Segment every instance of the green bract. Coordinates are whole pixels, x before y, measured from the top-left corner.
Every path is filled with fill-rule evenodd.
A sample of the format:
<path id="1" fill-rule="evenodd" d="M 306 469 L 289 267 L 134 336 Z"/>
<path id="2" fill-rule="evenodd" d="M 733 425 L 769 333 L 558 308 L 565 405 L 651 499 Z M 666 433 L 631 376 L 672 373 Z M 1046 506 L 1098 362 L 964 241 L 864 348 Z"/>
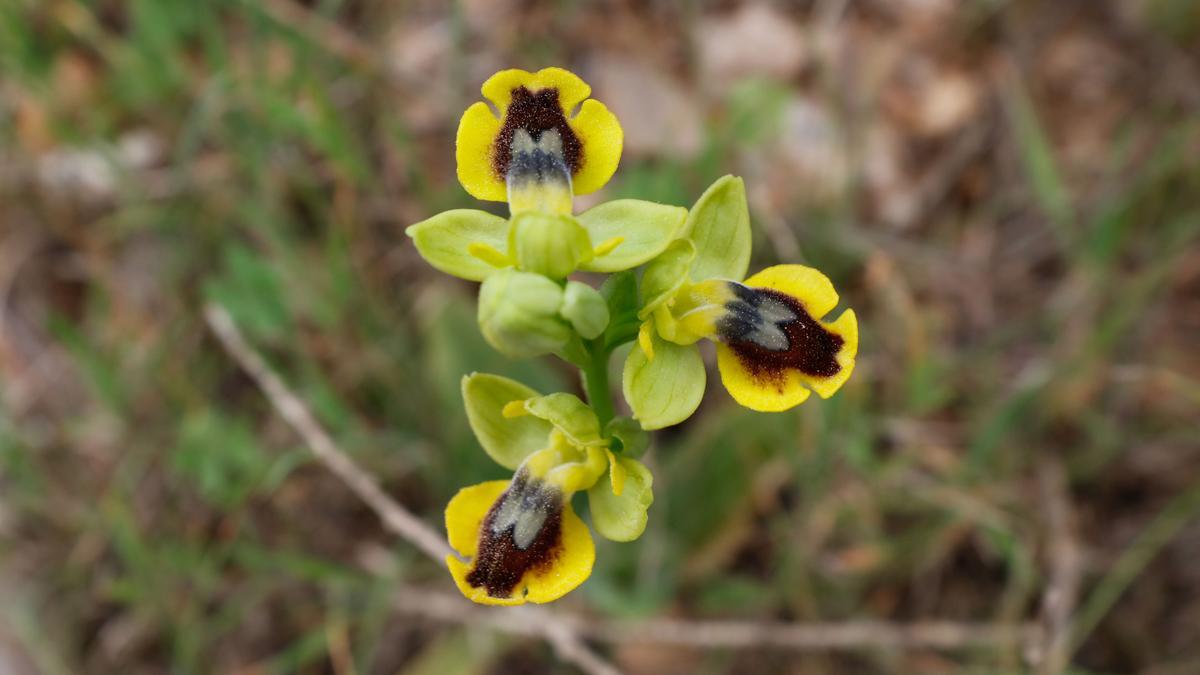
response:
<path id="1" fill-rule="evenodd" d="M 620 199 L 598 205 L 579 215 L 579 221 L 589 234 L 594 245 L 601 246 L 619 241 L 612 250 L 597 257 L 581 267 L 586 270 L 600 272 L 614 272 L 632 268 L 644 263 L 663 251 L 680 232 L 687 216 L 687 210 L 679 207 L 632 199 Z"/>
<path id="2" fill-rule="evenodd" d="M 421 256 L 438 270 L 454 276 L 479 282 L 497 270 L 497 266 L 478 257 L 469 251 L 472 244 L 481 245 L 497 252 L 506 246 L 508 224 L 505 219 L 479 210 L 459 209 L 441 213 L 406 229 L 406 234 L 412 238 Z"/>

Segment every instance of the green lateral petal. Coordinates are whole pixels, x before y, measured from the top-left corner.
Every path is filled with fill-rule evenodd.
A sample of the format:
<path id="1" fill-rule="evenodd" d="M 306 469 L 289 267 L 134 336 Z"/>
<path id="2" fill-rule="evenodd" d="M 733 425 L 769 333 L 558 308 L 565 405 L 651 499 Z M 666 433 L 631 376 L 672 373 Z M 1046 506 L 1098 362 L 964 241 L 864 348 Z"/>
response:
<path id="1" fill-rule="evenodd" d="M 491 458 L 506 469 L 515 470 L 528 455 L 546 447 L 553 427 L 550 422 L 534 415 L 514 418 L 505 417 L 502 411 L 506 405 L 513 401 L 522 401 L 540 396 L 538 392 L 514 380 L 491 374 L 475 373 L 462 378 L 462 393 L 470 427 L 481 445 Z"/>
<path id="2" fill-rule="evenodd" d="M 715 181 L 698 200 L 689 213 L 683 234 L 696 246 L 696 257 L 691 266 L 690 275 L 692 280 L 725 279 L 740 281 L 745 277 L 749 265 L 752 243 L 747 200 L 743 179 L 728 175 Z"/>
<path id="3" fill-rule="evenodd" d="M 599 272 L 614 272 L 632 268 L 645 263 L 660 253 L 679 235 L 686 220 L 687 212 L 686 208 L 633 199 L 620 199 L 597 205 L 577 217 L 588 233 L 594 246 L 601 246 L 618 238 L 620 242 L 612 250 L 581 265 L 581 269 Z"/>
<path id="4" fill-rule="evenodd" d="M 505 219 L 482 211 L 469 209 L 457 209 L 444 212 L 406 228 L 406 234 L 412 238 L 421 256 L 435 268 L 450 275 L 474 281 L 481 281 L 497 270 L 495 266 L 469 253 L 468 249 L 473 244 L 481 244 L 494 250 L 506 250 L 508 224 Z"/>
<path id="5" fill-rule="evenodd" d="M 590 512 L 593 526 L 599 534 L 612 541 L 625 542 L 636 540 L 644 532 L 648 518 L 648 509 L 653 501 L 652 485 L 653 477 L 648 468 L 639 461 L 625 457 L 617 457 L 614 462 L 620 466 L 611 468 L 588 492 Z M 625 473 L 621 494 L 615 495 L 610 475 L 614 468 Z"/>
<path id="6" fill-rule="evenodd" d="M 700 404 L 706 384 L 706 371 L 698 349 L 695 345 L 683 346 L 662 339 L 652 330 L 650 334 L 654 356 L 651 360 L 640 347 L 633 348 L 626 360 L 623 373 L 623 388 L 625 397 L 636 418 L 644 429 L 652 430 L 674 425 L 688 418 Z"/>

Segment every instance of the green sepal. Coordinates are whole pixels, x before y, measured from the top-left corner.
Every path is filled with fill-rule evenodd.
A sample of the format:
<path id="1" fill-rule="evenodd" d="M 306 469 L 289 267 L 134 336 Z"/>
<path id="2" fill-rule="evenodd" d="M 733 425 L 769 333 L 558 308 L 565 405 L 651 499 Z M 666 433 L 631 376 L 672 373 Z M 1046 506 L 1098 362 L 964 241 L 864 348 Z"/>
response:
<path id="1" fill-rule="evenodd" d="M 644 302 L 638 314 L 638 318 L 643 320 L 671 298 L 689 280 L 689 270 L 696 256 L 695 246 L 689 240 L 681 239 L 674 242 L 648 265 L 643 274 L 641 288 Z"/>
<path id="2" fill-rule="evenodd" d="M 491 458 L 506 469 L 515 470 L 527 456 L 546 447 L 553 424 L 537 416 L 510 418 L 503 415 L 504 407 L 514 401 L 522 401 L 541 396 L 538 392 L 519 382 L 501 376 L 483 373 L 473 373 L 462 378 L 462 393 L 469 424 L 480 444 Z"/>
<path id="3" fill-rule="evenodd" d="M 624 456 L 636 458 L 642 456 L 650 445 L 650 434 L 645 431 L 637 421 L 629 417 L 616 417 L 607 424 L 604 430 L 604 434 L 613 438 L 620 442 L 619 453 Z"/>
<path id="4" fill-rule="evenodd" d="M 485 279 L 480 289 L 478 311 L 478 322 L 485 339 L 500 352 L 512 358 L 520 358 L 552 353 L 565 347 L 572 336 L 572 327 L 559 314 L 563 299 L 563 288 L 543 275 L 507 269 L 496 272 Z"/>
<path id="5" fill-rule="evenodd" d="M 615 462 L 624 474 L 623 488 L 620 495 L 616 495 L 612 483 L 613 466 L 588 490 L 589 506 L 593 526 L 597 532 L 609 540 L 624 542 L 636 540 L 644 532 L 648 519 L 648 510 L 653 502 L 653 476 L 647 467 L 639 461 L 626 457 L 616 457 Z"/>
<path id="6" fill-rule="evenodd" d="M 588 232 L 594 246 L 601 246 L 620 237 L 620 242 L 614 249 L 582 265 L 582 269 L 598 272 L 615 272 L 639 266 L 660 253 L 680 234 L 687 217 L 687 209 L 680 207 L 633 199 L 619 199 L 597 205 L 578 216 L 579 221 Z"/>
<path id="7" fill-rule="evenodd" d="M 682 235 L 692 241 L 696 249 L 696 256 L 691 265 L 690 274 L 692 280 L 725 279 L 740 281 L 745 278 L 750 259 L 752 240 L 744 181 L 739 177 L 727 175 L 716 181 L 704 192 L 690 211 Z"/>
<path id="8" fill-rule="evenodd" d="M 505 219 L 479 210 L 457 209 L 443 212 L 407 228 L 405 233 L 412 238 L 419 254 L 436 269 L 457 277 L 474 281 L 481 281 L 497 271 L 497 267 L 471 254 L 468 249 L 473 244 L 480 244 L 498 250 L 505 250 L 509 223 Z"/>
<path id="9" fill-rule="evenodd" d="M 541 274 L 553 279 L 563 279 L 576 270 L 580 264 L 591 259 L 593 255 L 592 243 L 586 230 L 574 217 L 528 210 L 514 216 L 508 234 L 508 251 L 520 270 Z"/>
<path id="10" fill-rule="evenodd" d="M 643 429 L 654 430 L 677 424 L 688 418 L 698 407 L 702 399 L 706 383 L 706 371 L 697 346 L 682 346 L 662 339 L 652 330 L 650 334 L 654 356 L 651 360 L 639 345 L 633 348 L 625 361 L 622 380 L 624 397 Z"/>
<path id="11" fill-rule="evenodd" d="M 610 318 L 609 310 L 606 301 L 597 290 L 586 284 L 569 280 L 565 286 L 560 314 L 566 319 L 584 339 L 592 340 L 602 334 L 608 326 Z"/>
<path id="12" fill-rule="evenodd" d="M 524 410 L 530 415 L 545 421 L 563 433 L 569 443 L 578 447 L 600 446 L 605 444 L 600 435 L 600 427 L 598 418 L 591 408 L 579 398 L 571 394 L 559 392 L 528 399 L 524 403 Z"/>

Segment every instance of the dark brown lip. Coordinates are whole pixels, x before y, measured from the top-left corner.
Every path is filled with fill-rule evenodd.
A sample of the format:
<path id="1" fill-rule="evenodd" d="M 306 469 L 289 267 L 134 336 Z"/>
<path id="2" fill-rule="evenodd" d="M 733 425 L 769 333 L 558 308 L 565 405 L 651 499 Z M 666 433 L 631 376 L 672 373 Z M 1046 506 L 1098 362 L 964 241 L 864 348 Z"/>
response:
<path id="1" fill-rule="evenodd" d="M 563 498 L 558 490 L 519 474 L 495 502 L 482 523 L 477 554 L 472 569 L 466 577 L 467 583 L 474 587 L 482 587 L 493 598 L 510 598 L 521 581 L 528 573 L 543 570 L 551 566 L 560 554 L 563 546 L 562 537 Z M 514 537 L 514 525 L 499 532 L 493 532 L 496 518 L 506 500 L 520 500 L 522 508 L 543 510 L 545 520 L 534 538 L 526 548 L 520 548 Z"/>
<path id="2" fill-rule="evenodd" d="M 498 179 L 505 180 L 512 160 L 512 144 L 514 135 L 518 129 L 525 129 L 536 142 L 545 130 L 558 130 L 562 143 L 563 161 L 573 175 L 577 174 L 583 163 L 582 143 L 570 127 L 559 102 L 557 88 L 550 88 L 532 92 L 522 86 L 512 90 L 512 99 L 505 114 L 503 125 L 497 136 L 492 157 L 494 171 Z"/>
<path id="3" fill-rule="evenodd" d="M 818 321 L 812 317 L 798 300 L 786 294 L 769 289 L 747 287 L 740 284 L 730 283 L 736 298 L 725 305 L 729 313 L 717 323 L 718 337 L 733 350 L 743 365 L 757 381 L 782 387 L 787 371 L 793 369 L 812 377 L 831 377 L 842 371 L 836 357 L 844 344 L 843 337 L 829 331 Z M 745 338 L 760 319 L 756 309 L 768 298 L 783 304 L 795 315 L 794 319 L 776 323 L 786 337 L 786 349 L 772 350 Z"/>

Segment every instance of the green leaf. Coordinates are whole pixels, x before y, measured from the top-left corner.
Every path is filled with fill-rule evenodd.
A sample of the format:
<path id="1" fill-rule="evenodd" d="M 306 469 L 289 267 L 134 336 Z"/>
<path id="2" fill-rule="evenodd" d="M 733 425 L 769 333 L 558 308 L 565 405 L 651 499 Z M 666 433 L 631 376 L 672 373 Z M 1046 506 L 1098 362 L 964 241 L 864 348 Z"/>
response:
<path id="1" fill-rule="evenodd" d="M 616 417 L 605 426 L 605 434 L 620 441 L 620 448 L 617 448 L 623 456 L 636 458 L 644 454 L 650 443 L 650 436 L 635 419 L 627 417 Z"/>
<path id="2" fill-rule="evenodd" d="M 519 269 L 557 279 L 565 278 L 577 269 L 579 265 L 591 259 L 593 254 L 592 243 L 586 230 L 574 217 L 538 212 L 524 212 L 514 216 L 508 237 L 508 252 L 515 260 Z"/>
<path id="3" fill-rule="evenodd" d="M 728 279 L 740 282 L 745 277 L 749 263 L 752 243 L 747 200 L 743 179 L 728 174 L 713 183 L 698 200 L 689 213 L 683 234 L 696 246 L 696 257 L 692 264 L 690 272 L 691 278 L 696 281 L 708 279 Z"/>
<path id="4" fill-rule="evenodd" d="M 660 253 L 679 235 L 687 217 L 687 210 L 680 207 L 633 199 L 620 199 L 597 205 L 577 217 L 588 232 L 594 246 L 600 246 L 618 237 L 623 240 L 611 251 L 602 255 L 583 265 L 582 269 L 599 272 L 614 272 L 628 269 L 641 265 Z"/>
<path id="5" fill-rule="evenodd" d="M 434 267 L 443 272 L 457 277 L 480 282 L 496 271 L 497 267 L 471 254 L 468 250 L 471 244 L 481 244 L 496 251 L 504 251 L 507 245 L 508 224 L 505 219 L 482 211 L 469 209 L 458 209 L 443 212 L 407 228 L 405 233 L 412 238 L 421 256 Z"/>
<path id="6" fill-rule="evenodd" d="M 619 496 L 614 493 L 611 477 L 613 470 L 612 466 L 588 492 L 589 505 L 593 527 L 607 539 L 620 542 L 632 541 L 641 536 L 647 524 L 649 508 L 653 501 L 652 485 L 653 477 L 648 468 L 639 461 L 626 457 L 617 457 L 618 470 L 625 473 L 622 490 Z"/>
<path id="7" fill-rule="evenodd" d="M 569 321 L 578 333 L 585 339 L 591 340 L 601 335 L 609 324 L 610 316 L 607 304 L 599 292 L 588 285 L 577 281 L 568 281 L 564 290 L 560 314 Z"/>
<path id="8" fill-rule="evenodd" d="M 503 415 L 503 407 L 513 401 L 522 401 L 540 396 L 538 392 L 514 380 L 491 374 L 475 373 L 462 378 L 462 391 L 469 424 L 480 444 L 490 457 L 503 467 L 514 471 L 528 455 L 547 447 L 549 436 L 553 428 L 550 422 L 537 416 L 529 416 L 510 418 Z"/>
<path id="9" fill-rule="evenodd" d="M 639 319 L 644 319 L 676 293 L 688 280 L 689 270 L 696 256 L 695 246 L 688 240 L 682 239 L 674 242 L 648 265 L 644 271 L 641 285 L 642 297 L 646 300 L 638 315 Z"/>
<path id="10" fill-rule="evenodd" d="M 531 415 L 546 421 L 562 432 L 573 445 L 580 446 L 597 446 L 602 444 L 599 421 L 592 409 L 579 398 L 571 394 L 559 392 L 526 400 L 523 408 Z"/>
<path id="11" fill-rule="evenodd" d="M 674 425 L 688 418 L 700 404 L 706 384 L 706 371 L 698 349 L 695 345 L 683 346 L 663 340 L 653 331 L 651 337 L 655 357 L 650 360 L 638 345 L 633 348 L 626 360 L 623 373 L 623 388 L 625 397 L 636 418 L 644 429 L 652 430 Z"/>
<path id="12" fill-rule="evenodd" d="M 507 269 L 487 277 L 480 289 L 478 315 L 480 329 L 488 343 L 502 353 L 513 358 L 522 358 L 555 352 L 565 346 L 572 336 L 572 328 L 559 314 L 563 301 L 563 287 L 542 275 Z"/>

